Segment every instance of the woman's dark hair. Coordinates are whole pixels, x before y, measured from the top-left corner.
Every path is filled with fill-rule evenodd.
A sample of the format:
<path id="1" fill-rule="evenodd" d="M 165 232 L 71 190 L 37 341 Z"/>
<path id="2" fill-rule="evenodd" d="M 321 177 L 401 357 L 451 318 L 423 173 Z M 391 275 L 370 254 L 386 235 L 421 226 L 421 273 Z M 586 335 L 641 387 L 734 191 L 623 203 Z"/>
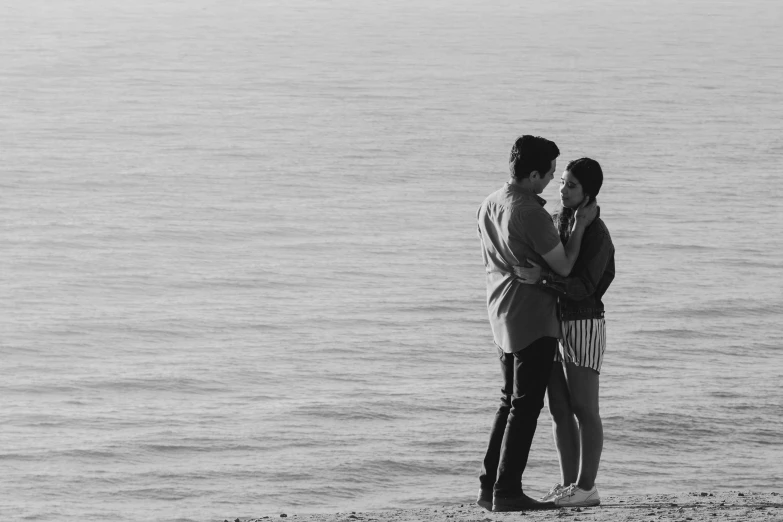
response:
<path id="1" fill-rule="evenodd" d="M 587 157 L 583 157 L 568 163 L 566 170 L 576 177 L 582 187 L 585 196 L 590 196 L 593 201 L 599 192 L 603 182 L 603 174 L 601 166 L 597 161 Z M 557 227 L 561 242 L 565 245 L 569 239 L 573 223 L 575 209 L 563 207 L 557 216 Z"/>
<path id="2" fill-rule="evenodd" d="M 586 157 L 570 161 L 565 169 L 577 178 L 582 186 L 584 193 L 594 198 L 598 195 L 603 182 L 603 174 L 601 166 L 597 161 Z"/>
<path id="3" fill-rule="evenodd" d="M 538 171 L 542 177 L 551 169 L 551 162 L 559 156 L 560 152 L 555 143 L 551 141 L 541 137 L 529 135 L 525 135 L 518 138 L 512 147 L 509 158 L 509 164 L 511 172 L 514 178 L 520 181 L 523 179 L 528 178 L 533 171 Z"/>

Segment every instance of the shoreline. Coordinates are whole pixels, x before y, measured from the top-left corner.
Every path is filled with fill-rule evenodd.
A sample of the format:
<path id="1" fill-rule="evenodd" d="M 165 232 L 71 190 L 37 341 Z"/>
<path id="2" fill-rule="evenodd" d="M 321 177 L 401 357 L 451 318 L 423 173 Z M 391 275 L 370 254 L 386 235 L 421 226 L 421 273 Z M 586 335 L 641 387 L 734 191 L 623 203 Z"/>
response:
<path id="1" fill-rule="evenodd" d="M 255 518 L 226 518 L 224 522 L 268 522 L 272 520 L 295 520 L 299 522 L 417 522 L 432 521 L 455 522 L 499 522 L 521 518 L 531 521 L 563 521 L 567 522 L 590 521 L 627 522 L 640 520 L 649 521 L 694 521 L 783 522 L 783 495 L 778 492 L 763 493 L 746 491 L 730 491 L 726 492 L 691 492 L 687 493 L 619 496 L 606 496 L 600 506 L 581 508 L 561 508 L 552 510 L 496 513 L 487 511 L 472 503 L 459 504 L 447 506 L 380 511 L 309 514 L 284 513 L 270 514 Z"/>

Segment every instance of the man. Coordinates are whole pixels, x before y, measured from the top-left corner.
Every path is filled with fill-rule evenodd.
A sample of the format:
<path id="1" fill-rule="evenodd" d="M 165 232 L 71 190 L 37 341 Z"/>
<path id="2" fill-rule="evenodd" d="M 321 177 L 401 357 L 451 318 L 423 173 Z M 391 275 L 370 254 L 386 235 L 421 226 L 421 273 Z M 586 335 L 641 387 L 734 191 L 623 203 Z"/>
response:
<path id="1" fill-rule="evenodd" d="M 566 247 L 562 245 L 551 218 L 544 208 L 546 202 L 538 196 L 553 178 L 559 150 L 553 142 L 543 138 L 526 135 L 517 139 L 512 148 L 509 160 L 511 178 L 503 187 L 486 198 L 478 212 L 478 229 L 486 272 L 488 313 L 495 343 L 498 348 L 503 378 L 501 404 L 496 414 L 480 478 L 480 490 L 477 504 L 492 511 L 516 511 L 555 507 L 552 502 L 539 502 L 524 494 L 521 483 L 554 359 L 560 330 L 556 312 L 556 294 L 545 291 L 542 286 L 522 284 L 514 278 L 514 265 L 524 265 L 527 258 L 563 276 L 568 275 L 578 255 L 585 227 L 596 217 L 596 207 L 585 200 L 576 212 L 574 229 Z"/>

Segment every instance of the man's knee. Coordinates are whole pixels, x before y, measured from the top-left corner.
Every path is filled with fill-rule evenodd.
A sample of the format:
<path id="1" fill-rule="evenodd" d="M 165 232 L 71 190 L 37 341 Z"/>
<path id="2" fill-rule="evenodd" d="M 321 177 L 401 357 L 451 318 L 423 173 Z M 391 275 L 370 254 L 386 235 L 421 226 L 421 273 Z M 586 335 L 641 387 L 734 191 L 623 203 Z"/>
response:
<path id="1" fill-rule="evenodd" d="M 536 418 L 537 418 L 544 405 L 544 397 L 532 394 L 527 394 L 523 395 L 512 395 L 510 404 L 512 413 L 518 416 L 521 415 L 525 415 L 529 416 L 534 414 Z"/>
<path id="2" fill-rule="evenodd" d="M 510 395 L 503 394 L 500 398 L 499 412 L 508 412 L 511 408 L 512 400 L 512 396 Z"/>

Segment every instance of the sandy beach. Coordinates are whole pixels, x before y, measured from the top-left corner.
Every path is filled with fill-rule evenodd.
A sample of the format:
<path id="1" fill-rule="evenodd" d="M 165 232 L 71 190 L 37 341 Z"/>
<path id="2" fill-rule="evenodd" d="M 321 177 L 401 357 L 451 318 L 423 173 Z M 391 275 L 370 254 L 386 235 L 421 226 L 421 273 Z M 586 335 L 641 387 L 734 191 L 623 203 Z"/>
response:
<path id="1" fill-rule="evenodd" d="M 741 492 L 736 491 L 719 493 L 693 492 L 676 495 L 668 494 L 627 496 L 623 497 L 611 496 L 605 497 L 600 506 L 588 508 L 563 508 L 555 510 L 508 513 L 491 513 L 471 503 L 417 509 L 368 512 L 349 512 L 326 514 L 311 514 L 281 513 L 265 515 L 258 518 L 226 518 L 224 522 L 257 522 L 278 519 L 292 519 L 298 522 L 406 522 L 429 521 L 460 522 L 491 522 L 523 519 L 529 521 L 543 522 L 558 521 L 601 521 L 614 522 L 637 521 L 735 521 L 752 522 L 783 521 L 783 497 L 779 492 L 765 493 Z"/>

